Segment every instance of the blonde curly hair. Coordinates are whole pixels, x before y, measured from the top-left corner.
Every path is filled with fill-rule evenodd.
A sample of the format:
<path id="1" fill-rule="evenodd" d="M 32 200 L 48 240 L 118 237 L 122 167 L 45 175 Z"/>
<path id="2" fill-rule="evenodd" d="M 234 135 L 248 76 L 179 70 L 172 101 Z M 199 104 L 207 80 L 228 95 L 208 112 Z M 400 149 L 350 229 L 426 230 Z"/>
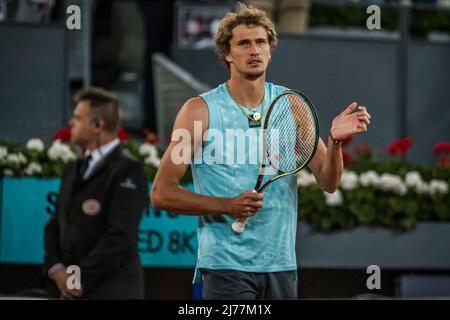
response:
<path id="1" fill-rule="evenodd" d="M 273 22 L 269 19 L 264 11 L 250 5 L 250 7 L 238 2 L 238 8 L 237 12 L 233 12 L 227 13 L 221 21 L 218 31 L 215 38 L 216 47 L 216 51 L 221 62 L 229 69 L 230 65 L 228 61 L 226 61 L 225 57 L 230 51 L 230 41 L 232 37 L 232 30 L 236 27 L 242 24 L 250 26 L 261 26 L 267 30 L 269 44 L 272 50 L 277 46 L 278 37 Z"/>

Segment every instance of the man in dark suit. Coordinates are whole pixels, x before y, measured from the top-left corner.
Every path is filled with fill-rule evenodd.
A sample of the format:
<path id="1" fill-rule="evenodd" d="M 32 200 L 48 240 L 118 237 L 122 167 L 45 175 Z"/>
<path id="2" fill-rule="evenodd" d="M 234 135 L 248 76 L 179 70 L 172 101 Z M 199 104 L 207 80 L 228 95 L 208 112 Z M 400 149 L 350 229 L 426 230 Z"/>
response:
<path id="1" fill-rule="evenodd" d="M 117 135 L 119 123 L 118 101 L 108 93 L 98 88 L 88 88 L 80 92 L 76 98 L 77 104 L 70 122 L 71 128 L 71 140 L 84 150 L 84 159 L 68 164 L 62 178 L 56 212 L 45 228 L 45 271 L 50 279 L 48 288 L 49 296 L 69 299 L 81 298 L 88 299 L 143 299 L 143 275 L 137 248 L 137 238 L 139 222 L 148 202 L 147 182 L 142 166 L 124 153 L 121 149 Z M 70 285 L 71 274 L 67 272 L 67 268 L 72 265 L 78 266 L 81 274 L 81 285 L 79 289 Z"/>

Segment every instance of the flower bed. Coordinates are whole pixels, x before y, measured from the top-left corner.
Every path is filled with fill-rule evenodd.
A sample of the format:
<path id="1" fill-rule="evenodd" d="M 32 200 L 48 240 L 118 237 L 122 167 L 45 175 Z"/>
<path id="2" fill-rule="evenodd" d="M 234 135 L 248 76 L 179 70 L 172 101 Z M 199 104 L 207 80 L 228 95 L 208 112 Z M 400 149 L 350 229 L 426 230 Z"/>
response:
<path id="1" fill-rule="evenodd" d="M 374 155 L 370 147 L 366 145 L 358 145 L 350 152 L 351 139 L 344 142 L 343 151 L 345 168 L 339 189 L 331 195 L 320 190 L 313 175 L 305 169 L 298 174 L 299 196 L 299 216 L 308 222 L 317 230 L 328 231 L 340 229 L 351 229 L 361 225 L 377 225 L 391 228 L 412 229 L 419 221 L 450 221 L 450 193 L 448 192 L 450 179 L 450 144 L 446 142 L 437 143 L 432 151 L 438 160 L 436 165 L 412 165 L 405 160 L 412 145 L 412 141 L 407 138 L 395 141 L 386 148 L 390 156 L 387 160 Z M 44 143 L 41 139 L 31 139 L 23 146 L 0 140 L 0 176 L 53 178 L 61 176 L 65 165 L 76 158 L 76 151 L 67 141 L 67 137 L 59 132 L 53 142 Z M 129 140 L 126 134 L 122 133 L 122 142 L 126 150 L 142 164 L 149 182 L 154 179 L 160 160 L 161 152 L 157 147 L 158 137 L 147 132 L 143 141 Z M 187 183 L 193 180 L 189 169 L 182 183 Z"/>
<path id="2" fill-rule="evenodd" d="M 71 137 L 70 128 L 62 128 L 55 133 L 54 140 L 45 142 L 43 140 L 36 138 L 28 140 L 25 145 L 0 140 L 0 178 L 4 176 L 17 177 L 27 177 L 50 178 L 60 177 L 67 163 L 76 159 L 77 155 L 81 155 L 81 151 L 70 143 Z M 143 165 L 147 178 L 151 181 L 154 179 L 161 155 L 155 144 L 158 140 L 154 134 L 144 130 L 144 139 L 140 142 L 130 139 L 124 128 L 119 129 L 118 137 L 126 151 Z"/>
<path id="3" fill-rule="evenodd" d="M 374 225 L 411 230 L 419 221 L 450 221 L 450 195 L 448 191 L 450 179 L 450 168 L 448 158 L 450 151 L 450 143 L 440 142 L 433 148 L 433 152 L 438 158 L 438 165 L 413 165 L 406 161 L 407 154 L 412 145 L 412 140 L 405 138 L 393 142 L 386 148 L 391 157 L 385 160 L 377 159 L 368 145 L 356 146 L 352 156 L 348 151 L 348 143 L 344 146 L 343 153 L 347 155 L 344 159 L 346 163 L 340 186 L 334 194 L 327 194 L 319 189 L 312 174 L 305 170 L 299 173 L 298 182 L 300 195 L 299 208 L 300 217 L 304 218 L 317 229 L 325 231 L 340 229 L 351 229 L 361 225 Z"/>

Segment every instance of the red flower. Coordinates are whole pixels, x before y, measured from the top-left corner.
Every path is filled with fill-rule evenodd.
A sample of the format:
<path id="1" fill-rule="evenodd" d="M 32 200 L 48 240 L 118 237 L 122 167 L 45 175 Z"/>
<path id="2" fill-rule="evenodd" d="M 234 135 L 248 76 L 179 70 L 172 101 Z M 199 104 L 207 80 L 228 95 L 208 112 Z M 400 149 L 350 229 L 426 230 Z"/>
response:
<path id="1" fill-rule="evenodd" d="M 433 155 L 436 155 L 442 153 L 450 153 L 450 143 L 448 142 L 439 142 L 434 146 L 432 151 Z"/>
<path id="2" fill-rule="evenodd" d="M 351 135 L 346 138 L 342 140 L 342 146 L 346 146 L 350 144 L 353 140 L 354 139 L 354 135 Z"/>
<path id="3" fill-rule="evenodd" d="M 370 155 L 372 154 L 372 150 L 370 146 L 367 144 L 359 144 L 359 145 L 355 147 L 354 152 L 357 153 Z"/>
<path id="4" fill-rule="evenodd" d="M 450 166 L 450 156 L 446 155 L 442 155 L 439 159 L 439 164 L 443 166 Z"/>
<path id="5" fill-rule="evenodd" d="M 412 144 L 412 142 L 411 138 L 407 137 L 408 138 L 404 138 L 393 141 L 392 143 L 388 145 L 387 149 L 387 153 L 395 155 L 399 155 L 403 157 L 407 154 Z"/>
<path id="6" fill-rule="evenodd" d="M 62 128 L 55 133 L 55 140 L 61 140 L 64 142 L 70 142 L 71 140 L 71 133 L 70 128 Z M 129 136 L 123 128 L 120 128 L 118 132 L 118 137 L 120 141 L 125 141 L 129 139 Z"/>
<path id="7" fill-rule="evenodd" d="M 352 162 L 353 161 L 353 157 L 350 155 L 344 147 L 342 150 L 342 152 L 344 167 L 345 167 L 349 166 Z"/>
<path id="8" fill-rule="evenodd" d="M 144 141 L 149 143 L 152 144 L 156 144 L 160 143 L 160 139 L 158 135 L 155 133 L 146 128 L 142 130 L 142 132 L 144 136 Z"/>
<path id="9" fill-rule="evenodd" d="M 119 128 L 118 135 L 119 140 L 122 141 L 127 141 L 129 139 L 129 135 L 127 133 L 123 128 Z"/>
<path id="10" fill-rule="evenodd" d="M 148 135 L 150 132 L 150 130 L 146 128 L 144 128 L 143 130 L 142 128 L 142 133 L 144 137 Z"/>
<path id="11" fill-rule="evenodd" d="M 70 142 L 71 140 L 71 133 L 70 128 L 61 128 L 63 129 L 59 129 L 55 134 L 54 139 L 57 140 L 61 140 L 64 142 Z"/>

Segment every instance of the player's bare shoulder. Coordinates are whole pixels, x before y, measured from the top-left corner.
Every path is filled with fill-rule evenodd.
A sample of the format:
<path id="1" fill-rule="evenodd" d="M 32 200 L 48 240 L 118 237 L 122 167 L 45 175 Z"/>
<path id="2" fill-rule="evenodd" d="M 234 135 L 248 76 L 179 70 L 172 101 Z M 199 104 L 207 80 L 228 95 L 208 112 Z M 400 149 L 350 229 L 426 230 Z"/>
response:
<path id="1" fill-rule="evenodd" d="M 194 121 L 199 121 L 202 123 L 202 127 L 203 131 L 207 130 L 209 126 L 209 114 L 208 107 L 204 99 L 200 97 L 195 97 L 186 101 L 180 110 L 175 121 L 174 129 L 179 128 L 186 128 L 190 130 L 193 129 Z"/>

